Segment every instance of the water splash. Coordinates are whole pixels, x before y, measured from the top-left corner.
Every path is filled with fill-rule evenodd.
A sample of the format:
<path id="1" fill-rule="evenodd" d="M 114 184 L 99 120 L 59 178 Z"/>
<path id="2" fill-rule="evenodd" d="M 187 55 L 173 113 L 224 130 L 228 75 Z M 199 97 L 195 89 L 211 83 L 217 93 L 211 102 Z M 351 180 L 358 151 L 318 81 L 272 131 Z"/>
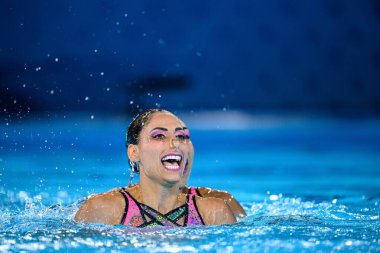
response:
<path id="1" fill-rule="evenodd" d="M 104 251 L 117 250 L 139 252 L 205 252 L 209 251 L 222 252 L 258 252 L 269 251 L 273 252 L 294 251 L 380 251 L 380 242 L 378 235 L 380 231 L 379 208 L 372 200 L 362 198 L 362 204 L 367 206 L 368 210 L 361 212 L 353 212 L 349 205 L 339 205 L 324 201 L 320 202 L 304 201 L 300 198 L 288 197 L 280 197 L 275 201 L 268 198 L 258 202 L 248 202 L 242 203 L 249 216 L 232 225 L 178 228 L 166 228 L 162 227 L 139 229 L 122 226 L 99 225 L 78 223 L 73 220 L 74 215 L 85 199 L 62 205 L 62 196 L 48 199 L 50 203 L 46 204 L 43 193 L 32 196 L 28 192 L 6 193 L 2 192 L 1 197 L 2 203 L 0 223 L 0 251 L 6 252 L 68 250 L 88 251 L 99 250 Z"/>

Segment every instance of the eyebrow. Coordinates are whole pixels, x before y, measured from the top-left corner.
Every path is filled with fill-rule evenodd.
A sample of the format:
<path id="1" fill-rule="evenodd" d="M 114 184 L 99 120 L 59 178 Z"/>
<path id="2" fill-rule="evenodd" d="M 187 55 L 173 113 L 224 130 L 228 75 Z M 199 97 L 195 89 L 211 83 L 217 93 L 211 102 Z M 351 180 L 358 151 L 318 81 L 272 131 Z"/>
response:
<path id="1" fill-rule="evenodd" d="M 168 129 L 160 127 L 157 127 L 153 129 L 149 132 L 151 132 L 155 130 L 169 131 L 168 130 Z"/>

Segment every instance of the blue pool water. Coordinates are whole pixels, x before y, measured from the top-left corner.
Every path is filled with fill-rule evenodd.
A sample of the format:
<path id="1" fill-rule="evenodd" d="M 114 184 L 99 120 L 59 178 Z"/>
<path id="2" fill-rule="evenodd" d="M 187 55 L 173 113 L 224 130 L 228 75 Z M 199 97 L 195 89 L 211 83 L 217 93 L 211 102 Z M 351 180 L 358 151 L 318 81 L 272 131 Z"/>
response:
<path id="1" fill-rule="evenodd" d="M 73 222 L 73 216 L 84 197 L 90 194 L 103 192 L 118 186 L 126 186 L 128 178 L 127 161 L 124 145 L 125 130 L 130 119 L 98 116 L 93 119 L 88 115 L 58 115 L 54 118 L 16 122 L 6 122 L 1 125 L 0 186 L 0 252 L 40 251 L 101 252 L 333 252 L 380 252 L 380 121 L 375 119 L 346 119 L 256 116 L 248 114 L 230 113 L 225 115 L 192 114 L 183 116 L 190 128 L 196 153 L 194 167 L 189 184 L 228 190 L 243 204 L 248 217 L 233 225 L 169 229 L 165 228 L 137 229 L 121 226 L 89 225 Z"/>

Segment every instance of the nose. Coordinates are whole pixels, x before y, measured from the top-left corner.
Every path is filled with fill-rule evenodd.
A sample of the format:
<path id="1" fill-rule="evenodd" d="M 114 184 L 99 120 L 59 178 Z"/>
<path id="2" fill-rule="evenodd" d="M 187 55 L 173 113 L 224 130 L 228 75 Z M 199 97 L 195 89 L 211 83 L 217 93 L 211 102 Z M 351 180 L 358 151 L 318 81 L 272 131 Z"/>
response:
<path id="1" fill-rule="evenodd" d="M 173 148 L 178 149 L 179 145 L 179 140 L 176 138 L 170 138 L 170 143 L 169 141 L 170 147 L 171 148 Z"/>

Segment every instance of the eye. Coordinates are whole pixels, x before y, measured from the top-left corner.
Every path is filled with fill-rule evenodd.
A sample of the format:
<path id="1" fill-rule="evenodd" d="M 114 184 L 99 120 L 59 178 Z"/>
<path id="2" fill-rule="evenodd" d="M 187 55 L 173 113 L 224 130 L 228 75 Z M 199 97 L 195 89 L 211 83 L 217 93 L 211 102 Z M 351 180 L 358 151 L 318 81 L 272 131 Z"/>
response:
<path id="1" fill-rule="evenodd" d="M 176 135 L 176 137 L 177 139 L 182 141 L 188 139 L 186 135 L 182 134 L 178 134 L 180 135 Z"/>
<path id="2" fill-rule="evenodd" d="M 165 139 L 166 136 L 163 134 L 157 134 L 150 136 L 154 139 L 161 140 Z"/>

